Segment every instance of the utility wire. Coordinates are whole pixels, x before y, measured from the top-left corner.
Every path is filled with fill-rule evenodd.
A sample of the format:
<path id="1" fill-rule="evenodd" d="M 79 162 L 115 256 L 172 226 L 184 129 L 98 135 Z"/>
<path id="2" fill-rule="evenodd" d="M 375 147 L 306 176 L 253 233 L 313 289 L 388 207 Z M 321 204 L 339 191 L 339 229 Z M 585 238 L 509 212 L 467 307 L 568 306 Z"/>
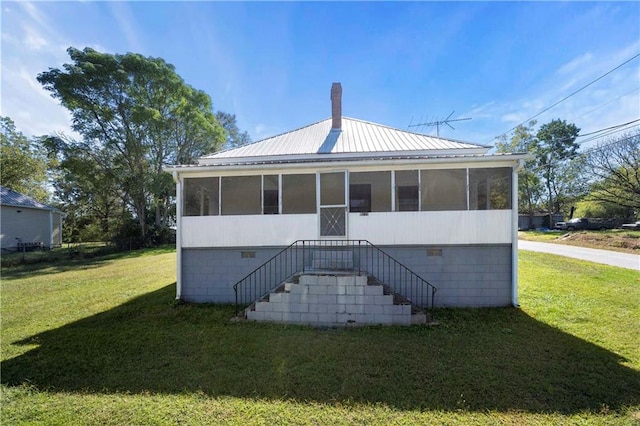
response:
<path id="1" fill-rule="evenodd" d="M 555 103 L 539 112 L 533 116 L 523 121 L 500 135 L 495 137 L 490 141 L 488 143 L 512 131 L 524 123 L 528 122 L 553 108 L 559 104 L 602 79 L 615 71 L 633 60 L 640 57 L 640 52 L 609 71 L 592 81 L 573 92 Z"/>
<path id="2" fill-rule="evenodd" d="M 639 90 L 640 90 L 640 86 L 638 86 L 638 87 L 615 98 L 600 104 L 594 108 L 584 113 L 574 117 L 570 118 L 570 121 L 575 122 L 576 119 L 583 117 L 590 114 L 599 109 L 607 105 L 633 93 Z"/>
<path id="3" fill-rule="evenodd" d="M 596 130 L 588 133 L 575 136 L 575 138 L 571 137 L 558 139 L 555 141 L 559 142 L 563 142 L 572 139 L 576 139 L 588 136 L 592 136 L 590 138 L 577 142 L 580 145 L 585 144 L 584 143 L 603 138 L 612 134 L 619 133 L 635 126 L 626 127 L 640 121 L 640 118 L 628 122 L 616 125 L 609 127 Z M 535 139 L 535 135 L 530 135 Z"/>
<path id="4" fill-rule="evenodd" d="M 572 160 L 581 157 L 585 157 L 591 153 L 597 151 L 607 148 L 611 146 L 625 142 L 631 139 L 640 137 L 640 134 L 636 133 L 623 138 L 614 140 L 598 146 L 591 148 L 581 152 L 577 152 L 574 154 L 566 157 L 564 160 Z M 539 171 L 547 167 L 547 165 L 540 165 L 532 168 L 526 169 L 529 172 L 534 172 Z M 628 129 L 622 129 L 604 136 L 608 136 L 611 134 L 621 132 L 619 131 L 630 130 Z M 598 139 L 599 137 L 593 138 Z M 640 130 L 640 128 L 637 129 Z"/>
<path id="5" fill-rule="evenodd" d="M 588 136 L 603 132 L 608 130 L 617 129 L 637 122 L 640 121 L 640 119 L 636 119 L 625 123 L 601 129 L 588 133 L 582 134 L 576 137 L 581 137 Z"/>

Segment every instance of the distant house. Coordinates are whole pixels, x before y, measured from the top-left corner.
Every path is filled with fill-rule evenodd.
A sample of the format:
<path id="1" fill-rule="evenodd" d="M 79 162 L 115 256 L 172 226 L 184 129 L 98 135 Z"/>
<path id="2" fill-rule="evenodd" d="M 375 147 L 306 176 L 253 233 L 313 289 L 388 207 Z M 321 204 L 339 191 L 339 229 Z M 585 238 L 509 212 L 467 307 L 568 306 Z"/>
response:
<path id="1" fill-rule="evenodd" d="M 528 214 L 519 214 L 518 227 L 521 230 L 537 229 L 544 228 L 549 228 L 549 213 L 534 213 L 534 215 L 532 216 Z M 553 222 L 554 224 L 561 221 L 565 218 L 562 213 L 554 213 L 552 216 Z"/>
<path id="2" fill-rule="evenodd" d="M 341 86 L 335 83 L 331 91 L 332 117 L 252 144 L 202 157 L 196 165 L 178 165 L 165 168 L 174 175 L 177 187 L 177 243 L 178 259 L 177 297 L 191 302 L 251 303 L 284 298 L 269 291 L 344 291 L 329 283 L 326 288 L 294 290 L 307 279 L 295 279 L 283 287 L 280 280 L 290 275 L 325 269 L 353 270 L 393 287 L 392 291 L 420 306 L 494 306 L 517 305 L 517 175 L 526 154 L 488 154 L 490 147 L 413 133 L 362 120 L 341 116 Z M 329 310 L 332 316 L 334 308 L 296 305 L 294 309 Z M 291 296 L 291 300 L 317 300 L 310 296 Z M 387 307 L 371 307 L 371 311 L 388 311 Z M 435 294 L 421 279 L 438 288 Z M 290 318 L 315 318 L 313 313 Z M 350 307 L 357 315 L 364 308 Z M 334 295 L 319 298 L 332 302 Z M 338 313 L 338 323 L 346 317 Z"/>
<path id="3" fill-rule="evenodd" d="M 0 219 L 1 235 L 0 246 L 3 250 L 14 250 L 20 248 L 53 248 L 62 244 L 62 221 L 63 213 L 59 210 L 39 202 L 30 197 L 0 185 Z"/>

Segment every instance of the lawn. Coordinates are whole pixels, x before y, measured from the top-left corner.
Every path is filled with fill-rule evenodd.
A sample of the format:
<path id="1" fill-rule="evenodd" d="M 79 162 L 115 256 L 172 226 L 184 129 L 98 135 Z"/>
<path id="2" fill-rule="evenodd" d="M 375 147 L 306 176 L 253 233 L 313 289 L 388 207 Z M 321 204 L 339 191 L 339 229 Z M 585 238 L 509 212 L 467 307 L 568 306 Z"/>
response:
<path id="1" fill-rule="evenodd" d="M 230 322 L 233 306 L 175 304 L 175 253 L 162 249 L 62 262 L 56 266 L 30 265 L 2 269 L 1 424 L 426 424 L 431 423 L 490 424 L 628 424 L 640 421 L 640 277 L 633 271 L 528 252 L 520 253 L 520 309 L 438 309 L 439 326 L 381 327 L 318 330 L 308 327 Z"/>

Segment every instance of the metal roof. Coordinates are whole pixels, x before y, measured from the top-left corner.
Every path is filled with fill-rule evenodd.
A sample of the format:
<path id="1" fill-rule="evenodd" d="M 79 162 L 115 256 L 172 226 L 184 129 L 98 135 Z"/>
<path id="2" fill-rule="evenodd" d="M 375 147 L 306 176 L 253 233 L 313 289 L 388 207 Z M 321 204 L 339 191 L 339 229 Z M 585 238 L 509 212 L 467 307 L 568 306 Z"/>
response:
<path id="1" fill-rule="evenodd" d="M 45 204 L 41 203 L 30 197 L 12 190 L 3 186 L 0 186 L 0 204 L 5 205 L 19 207 L 39 209 L 48 210 L 57 212 L 61 212 L 57 209 L 52 207 Z"/>
<path id="2" fill-rule="evenodd" d="M 313 159 L 330 154 L 334 159 L 338 157 L 346 158 L 353 157 L 375 158 L 393 153 L 397 155 L 434 155 L 467 153 L 472 154 L 485 154 L 490 147 L 405 131 L 366 121 L 346 117 L 342 117 L 342 128 L 338 130 L 331 128 L 332 122 L 331 118 L 285 133 L 234 149 L 217 152 L 199 159 L 201 165 L 211 165 L 232 160 L 239 161 L 243 158 L 247 161 L 256 161 L 259 157 L 269 161 L 281 156 L 290 160 Z"/>

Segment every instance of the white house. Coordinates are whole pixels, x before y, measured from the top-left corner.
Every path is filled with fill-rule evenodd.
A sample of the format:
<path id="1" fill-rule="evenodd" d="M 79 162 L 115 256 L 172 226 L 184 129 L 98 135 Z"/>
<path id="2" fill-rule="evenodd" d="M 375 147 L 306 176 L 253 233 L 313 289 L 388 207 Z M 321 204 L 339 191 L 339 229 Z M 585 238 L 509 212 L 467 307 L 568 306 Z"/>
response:
<path id="1" fill-rule="evenodd" d="M 30 197 L 0 185 L 0 214 L 1 234 L 0 245 L 3 250 L 15 250 L 21 248 L 33 248 L 37 247 L 50 248 L 62 245 L 62 212 L 54 208 L 39 202 Z"/>
<path id="2" fill-rule="evenodd" d="M 378 124 L 341 116 L 341 85 L 335 82 L 331 90 L 332 117 L 249 145 L 201 157 L 197 164 L 166 167 L 173 174 L 177 187 L 177 240 L 178 262 L 177 297 L 186 301 L 234 303 L 237 299 L 234 285 L 244 279 L 239 287 L 257 289 L 240 295 L 240 303 L 247 304 L 280 284 L 279 280 L 298 269 L 357 269 L 380 279 L 402 282 L 392 287 L 416 305 L 455 306 L 494 306 L 517 305 L 517 173 L 526 154 L 488 154 L 490 147 L 403 131 Z M 437 292 L 417 290 L 420 279 L 437 288 Z"/>

